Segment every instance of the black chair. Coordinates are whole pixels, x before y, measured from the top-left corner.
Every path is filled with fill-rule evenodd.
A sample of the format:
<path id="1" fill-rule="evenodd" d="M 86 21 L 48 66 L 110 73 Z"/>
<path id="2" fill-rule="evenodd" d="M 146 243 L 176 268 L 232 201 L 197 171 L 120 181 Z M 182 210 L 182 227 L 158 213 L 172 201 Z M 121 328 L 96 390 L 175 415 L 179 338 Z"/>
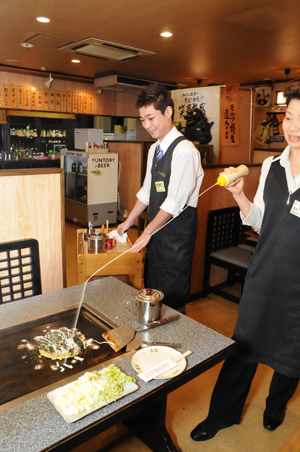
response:
<path id="1" fill-rule="evenodd" d="M 2 304 L 41 294 L 41 284 L 38 241 L 34 239 L 25 239 L 14 242 L 8 242 L 0 243 L 0 304 Z"/>
<path id="2" fill-rule="evenodd" d="M 203 297 L 205 297 L 210 293 L 214 293 L 232 301 L 238 303 L 241 297 L 228 293 L 224 288 L 231 286 L 236 282 L 240 282 L 243 286 L 248 267 L 248 262 L 250 254 L 254 251 L 254 247 L 244 244 L 245 236 L 245 228 L 242 224 L 240 217 L 238 206 L 209 211 L 206 241 L 205 262 L 203 284 Z M 210 284 L 211 265 L 214 265 L 228 270 L 226 281 L 212 286 Z"/>

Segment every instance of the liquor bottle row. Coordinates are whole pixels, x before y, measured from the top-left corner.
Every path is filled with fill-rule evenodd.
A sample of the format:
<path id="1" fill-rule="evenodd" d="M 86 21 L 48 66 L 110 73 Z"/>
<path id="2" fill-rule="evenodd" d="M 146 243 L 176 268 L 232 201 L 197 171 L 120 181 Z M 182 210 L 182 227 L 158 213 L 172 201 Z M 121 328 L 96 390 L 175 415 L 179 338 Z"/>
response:
<path id="1" fill-rule="evenodd" d="M 1 151 L 2 159 L 5 160 L 16 160 L 20 158 L 24 158 L 26 157 L 30 158 L 49 159 L 54 159 L 60 156 L 55 149 L 46 149 L 46 151 L 43 151 L 37 148 L 30 147 L 26 146 L 23 143 L 15 146 L 14 144 L 11 146 L 9 151 Z"/>
<path id="2" fill-rule="evenodd" d="M 17 124 L 11 124 L 10 129 L 10 136 L 13 136 L 29 138 L 34 138 L 39 136 L 37 129 L 30 125 L 29 124 L 25 126 Z M 52 138 L 56 137 L 59 138 L 67 136 L 66 128 L 60 129 L 54 127 L 53 125 L 48 128 L 42 125 L 40 135 L 42 137 L 47 137 Z"/>

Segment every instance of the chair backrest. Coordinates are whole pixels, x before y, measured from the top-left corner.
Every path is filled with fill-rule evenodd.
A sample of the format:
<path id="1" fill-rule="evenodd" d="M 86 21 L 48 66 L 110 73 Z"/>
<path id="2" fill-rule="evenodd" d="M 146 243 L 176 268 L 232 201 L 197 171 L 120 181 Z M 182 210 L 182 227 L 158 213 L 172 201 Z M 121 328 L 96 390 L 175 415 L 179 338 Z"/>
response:
<path id="1" fill-rule="evenodd" d="M 244 240 L 244 228 L 242 224 L 239 212 L 241 211 L 238 206 L 209 211 L 208 221 L 206 243 L 206 255 L 210 255 L 210 253 L 241 244 Z"/>
<path id="2" fill-rule="evenodd" d="M 34 239 L 25 239 L 14 242 L 6 242 L 0 243 L 0 304 L 17 300 L 41 294 L 41 282 L 38 241 Z"/>

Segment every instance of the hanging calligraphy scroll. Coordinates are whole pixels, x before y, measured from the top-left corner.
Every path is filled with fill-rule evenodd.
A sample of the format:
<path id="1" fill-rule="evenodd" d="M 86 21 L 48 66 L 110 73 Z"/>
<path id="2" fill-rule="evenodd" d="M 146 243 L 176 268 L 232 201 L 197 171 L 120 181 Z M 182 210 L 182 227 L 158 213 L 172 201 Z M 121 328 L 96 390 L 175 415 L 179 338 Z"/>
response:
<path id="1" fill-rule="evenodd" d="M 25 86 L 24 89 L 24 108 L 25 110 L 29 110 L 30 108 L 30 88 L 29 86 Z"/>
<path id="2" fill-rule="evenodd" d="M 44 89 L 43 92 L 43 107 L 44 111 L 48 111 L 49 109 L 49 91 L 48 89 Z"/>
<path id="3" fill-rule="evenodd" d="M 78 113 L 83 113 L 83 95 L 82 93 L 78 93 Z"/>
<path id="4" fill-rule="evenodd" d="M 61 91 L 61 112 L 66 112 L 66 91 Z"/>
<path id="5" fill-rule="evenodd" d="M 55 111 L 56 111 L 60 112 L 61 110 L 61 94 L 60 90 L 56 90 L 55 93 Z"/>
<path id="6" fill-rule="evenodd" d="M 55 90 L 51 89 L 49 93 L 49 110 L 51 111 L 55 111 Z"/>
<path id="7" fill-rule="evenodd" d="M 41 111 L 42 109 L 43 111 L 43 88 L 37 88 L 37 110 Z"/>
<path id="8" fill-rule="evenodd" d="M 24 107 L 24 103 L 23 105 L 24 100 L 23 95 L 23 87 L 22 85 L 18 85 L 17 90 L 17 97 L 18 107 L 19 109 L 23 109 Z"/>
<path id="9" fill-rule="evenodd" d="M 89 94 L 88 105 L 88 112 L 89 114 L 93 114 L 93 95 L 91 94 Z"/>
<path id="10" fill-rule="evenodd" d="M 3 85 L 4 89 L 4 108 L 9 108 L 9 85 L 7 84 L 5 84 Z"/>
<path id="11" fill-rule="evenodd" d="M 31 87 L 31 110 L 35 110 L 37 109 L 36 100 L 36 89 L 35 87 Z"/>
<path id="12" fill-rule="evenodd" d="M 72 111 L 72 92 L 68 91 L 67 92 L 67 112 L 71 113 Z"/>
<path id="13" fill-rule="evenodd" d="M 10 85 L 11 94 L 10 92 L 11 98 L 11 104 L 10 106 L 12 109 L 16 109 L 17 107 L 17 90 L 16 85 Z"/>
<path id="14" fill-rule="evenodd" d="M 72 107 L 73 113 L 77 113 L 77 94 L 75 91 L 73 94 L 73 103 Z"/>
<path id="15" fill-rule="evenodd" d="M 85 93 L 83 96 L 83 113 L 86 114 L 88 113 L 88 95 Z"/>
<path id="16" fill-rule="evenodd" d="M 220 139 L 221 147 L 228 146 L 234 146 L 239 144 L 239 127 L 238 106 L 238 102 L 239 96 L 238 92 L 240 83 L 232 83 L 226 85 L 226 87 L 221 90 L 220 120 Z"/>

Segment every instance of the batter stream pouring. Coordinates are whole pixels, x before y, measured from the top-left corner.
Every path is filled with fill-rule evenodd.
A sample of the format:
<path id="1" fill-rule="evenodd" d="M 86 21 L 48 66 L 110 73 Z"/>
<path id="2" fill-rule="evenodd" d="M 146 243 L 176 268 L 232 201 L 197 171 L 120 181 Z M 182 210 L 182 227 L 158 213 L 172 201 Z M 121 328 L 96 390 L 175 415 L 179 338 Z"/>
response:
<path id="1" fill-rule="evenodd" d="M 198 195 L 196 199 L 200 197 L 214 187 L 218 185 L 222 187 L 226 187 L 227 186 L 239 178 L 248 174 L 249 171 L 246 165 L 241 165 L 237 167 L 235 172 L 224 172 L 220 173 L 216 183 L 214 184 Z M 118 255 L 113 259 L 98 269 L 85 281 L 81 299 L 79 303 L 77 316 L 75 320 L 74 327 L 76 327 L 78 319 L 86 288 L 86 285 L 92 277 L 93 277 L 104 268 L 108 266 L 111 263 L 120 258 L 125 254 L 129 252 L 134 252 L 135 245 Z M 158 229 L 152 233 L 149 237 L 153 236 L 155 234 L 166 226 L 173 221 L 176 217 L 175 216 L 170 219 Z M 181 214 L 188 206 L 185 206 L 178 214 L 177 216 Z M 193 199 L 191 202 L 195 201 Z"/>

